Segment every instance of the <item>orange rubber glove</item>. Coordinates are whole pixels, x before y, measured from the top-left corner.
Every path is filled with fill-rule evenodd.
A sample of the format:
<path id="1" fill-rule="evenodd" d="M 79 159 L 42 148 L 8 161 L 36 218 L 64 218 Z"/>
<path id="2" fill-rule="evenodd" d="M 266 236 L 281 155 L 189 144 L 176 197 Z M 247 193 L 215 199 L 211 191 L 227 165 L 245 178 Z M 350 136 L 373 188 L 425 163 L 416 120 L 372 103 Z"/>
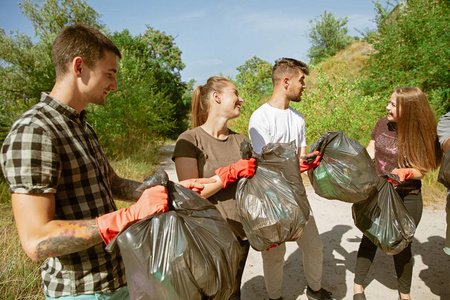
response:
<path id="1" fill-rule="evenodd" d="M 212 178 L 196 178 L 194 179 L 189 179 L 179 182 L 178 183 L 178 184 L 183 186 L 196 192 L 200 194 L 201 192 L 204 188 L 204 184 L 214 183 L 218 180 L 216 180 Z"/>
<path id="2" fill-rule="evenodd" d="M 165 187 L 160 185 L 145 189 L 144 191 L 136 203 L 127 208 L 125 208 L 109 213 L 96 218 L 96 223 L 103 240 L 106 245 L 123 229 L 131 222 L 137 221 L 146 218 L 146 217 L 156 213 L 168 211 L 168 193 Z"/>
<path id="3" fill-rule="evenodd" d="M 226 167 L 220 168 L 215 171 L 215 174 L 219 176 L 223 184 L 222 185 L 225 189 L 229 184 L 234 182 L 240 178 L 245 177 L 249 178 L 253 177 L 255 170 L 255 158 L 250 158 L 248 159 L 241 159 L 237 162 Z"/>
<path id="4" fill-rule="evenodd" d="M 313 151 L 315 152 L 309 154 L 305 156 L 301 156 L 300 167 L 300 169 L 301 173 L 302 173 L 318 166 L 322 157 L 322 154 L 319 153 L 319 151 Z"/>
<path id="5" fill-rule="evenodd" d="M 395 169 L 390 173 L 398 176 L 400 183 L 402 183 L 406 180 L 411 179 L 414 175 L 414 169 L 410 168 L 402 168 L 400 169 Z M 388 181 L 394 184 L 400 184 L 397 181 L 389 177 L 388 176 Z"/>

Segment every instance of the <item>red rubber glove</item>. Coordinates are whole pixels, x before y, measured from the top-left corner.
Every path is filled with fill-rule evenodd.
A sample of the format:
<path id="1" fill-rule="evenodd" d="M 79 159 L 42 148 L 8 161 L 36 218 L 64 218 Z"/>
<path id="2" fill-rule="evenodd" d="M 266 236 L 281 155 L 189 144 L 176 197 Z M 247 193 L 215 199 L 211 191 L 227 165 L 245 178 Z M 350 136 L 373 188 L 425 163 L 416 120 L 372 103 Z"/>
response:
<path id="1" fill-rule="evenodd" d="M 229 184 L 234 182 L 241 177 L 245 177 L 250 178 L 254 175 L 255 169 L 255 158 L 250 158 L 248 159 L 241 159 L 237 162 L 226 167 L 220 168 L 215 171 L 215 172 L 220 178 L 223 184 L 222 185 L 225 189 Z"/>
<path id="2" fill-rule="evenodd" d="M 276 248 L 277 246 L 278 245 L 274 245 L 270 246 L 270 247 L 265 250 L 268 251 L 273 248 Z"/>
<path id="3" fill-rule="evenodd" d="M 213 178 L 196 178 L 194 179 L 189 179 L 179 182 L 178 183 L 178 184 L 183 186 L 196 192 L 200 194 L 201 192 L 204 188 L 204 184 L 214 183 L 218 180 L 216 180 Z"/>
<path id="4" fill-rule="evenodd" d="M 148 216 L 156 213 L 168 211 L 168 193 L 165 187 L 160 185 L 145 189 L 147 190 L 144 191 L 136 203 L 127 208 L 125 208 L 109 213 L 96 218 L 96 223 L 103 240 L 106 245 L 123 229 L 131 222 L 141 220 Z"/>
<path id="5" fill-rule="evenodd" d="M 305 156 L 301 156 L 300 167 L 301 174 L 302 173 L 318 166 L 322 157 L 322 154 L 319 153 L 319 151 L 313 151 L 315 152 L 309 154 Z"/>
<path id="6" fill-rule="evenodd" d="M 402 168 L 400 169 L 395 169 L 390 173 L 396 175 L 397 175 L 400 181 L 400 183 L 402 183 L 406 180 L 411 179 L 414 175 L 414 169 L 410 168 Z M 397 181 L 389 177 L 388 176 L 388 181 L 394 184 L 400 184 Z"/>

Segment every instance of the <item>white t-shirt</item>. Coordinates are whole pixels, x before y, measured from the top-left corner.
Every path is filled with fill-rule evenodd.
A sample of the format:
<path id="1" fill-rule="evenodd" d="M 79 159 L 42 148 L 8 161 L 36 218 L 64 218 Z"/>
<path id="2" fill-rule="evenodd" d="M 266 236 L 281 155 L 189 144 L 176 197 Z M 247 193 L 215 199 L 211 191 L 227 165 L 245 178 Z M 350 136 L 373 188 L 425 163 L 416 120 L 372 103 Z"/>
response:
<path id="1" fill-rule="evenodd" d="M 252 113 L 249 123 L 249 136 L 251 140 L 253 148 L 256 153 L 261 153 L 263 147 L 269 143 L 288 143 L 294 141 L 296 142 L 297 148 L 306 147 L 305 128 L 305 121 L 303 116 L 296 110 L 289 106 L 288 109 L 284 110 L 272 107 L 267 103 L 265 103 Z"/>

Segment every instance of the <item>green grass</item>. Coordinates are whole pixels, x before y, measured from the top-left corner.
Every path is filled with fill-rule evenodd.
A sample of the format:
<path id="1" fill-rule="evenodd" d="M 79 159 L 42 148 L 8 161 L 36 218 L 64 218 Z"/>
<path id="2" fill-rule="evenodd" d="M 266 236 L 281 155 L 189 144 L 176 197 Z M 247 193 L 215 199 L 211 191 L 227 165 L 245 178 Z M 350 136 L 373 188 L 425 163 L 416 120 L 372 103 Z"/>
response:
<path id="1" fill-rule="evenodd" d="M 41 262 L 35 262 L 31 261 L 22 249 L 20 243 L 16 227 L 14 223 L 12 211 L 10 203 L 2 203 L 0 206 L 0 298 L 5 300 L 14 299 L 45 299 L 41 290 L 41 285 L 40 270 Z"/>

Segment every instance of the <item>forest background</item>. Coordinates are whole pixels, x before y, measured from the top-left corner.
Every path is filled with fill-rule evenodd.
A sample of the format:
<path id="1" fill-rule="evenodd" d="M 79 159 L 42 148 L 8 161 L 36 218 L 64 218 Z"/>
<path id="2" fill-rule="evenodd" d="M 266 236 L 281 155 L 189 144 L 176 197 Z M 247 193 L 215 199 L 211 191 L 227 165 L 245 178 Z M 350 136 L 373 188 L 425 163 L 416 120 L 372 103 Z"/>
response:
<path id="1" fill-rule="evenodd" d="M 88 122 L 94 127 L 107 155 L 119 176 L 141 181 L 153 173 L 157 165 L 160 145 L 174 141 L 179 134 L 190 127 L 190 108 L 194 81 L 182 82 L 180 73 L 185 67 L 173 36 L 149 26 L 143 34 L 133 35 L 127 29 L 112 33 L 96 11 L 83 0 L 52 0 L 36 1 L 26 0 L 19 4 L 23 14 L 32 22 L 36 39 L 19 32 L 6 32 L 0 27 L 0 144 L 2 144 L 13 122 L 27 109 L 38 102 L 41 91 L 50 91 L 54 83 L 55 75 L 50 54 L 52 43 L 57 33 L 66 25 L 81 22 L 94 26 L 109 36 L 119 46 L 123 57 L 119 62 L 118 91 L 109 93 L 106 106 L 88 106 Z M 362 38 L 348 36 L 347 17 L 337 18 L 328 11 L 311 20 L 308 34 L 311 44 L 308 54 L 311 75 L 306 77 L 307 90 L 302 102 L 291 104 L 304 115 L 307 123 L 307 144 L 311 144 L 327 131 L 340 130 L 366 147 L 376 120 L 386 115 L 385 108 L 394 87 L 417 86 L 424 91 L 437 119 L 450 109 L 450 8 L 447 0 L 410 0 L 382 5 L 377 1 L 373 2 L 377 29 L 372 31 L 361 29 Z M 4 177 L 0 174 L 0 236 L 0 299 L 41 298 L 40 285 L 39 262 L 31 262 L 22 251 L 12 217 L 10 195 Z M 272 64 L 254 56 L 237 68 L 237 76 L 228 78 L 235 84 L 244 100 L 240 117 L 230 123 L 231 129 L 246 136 L 250 114 L 269 98 L 272 91 L 271 74 Z M 444 187 L 436 183 L 437 171 L 425 176 L 423 189 L 425 202 L 444 201 L 445 195 Z"/>

